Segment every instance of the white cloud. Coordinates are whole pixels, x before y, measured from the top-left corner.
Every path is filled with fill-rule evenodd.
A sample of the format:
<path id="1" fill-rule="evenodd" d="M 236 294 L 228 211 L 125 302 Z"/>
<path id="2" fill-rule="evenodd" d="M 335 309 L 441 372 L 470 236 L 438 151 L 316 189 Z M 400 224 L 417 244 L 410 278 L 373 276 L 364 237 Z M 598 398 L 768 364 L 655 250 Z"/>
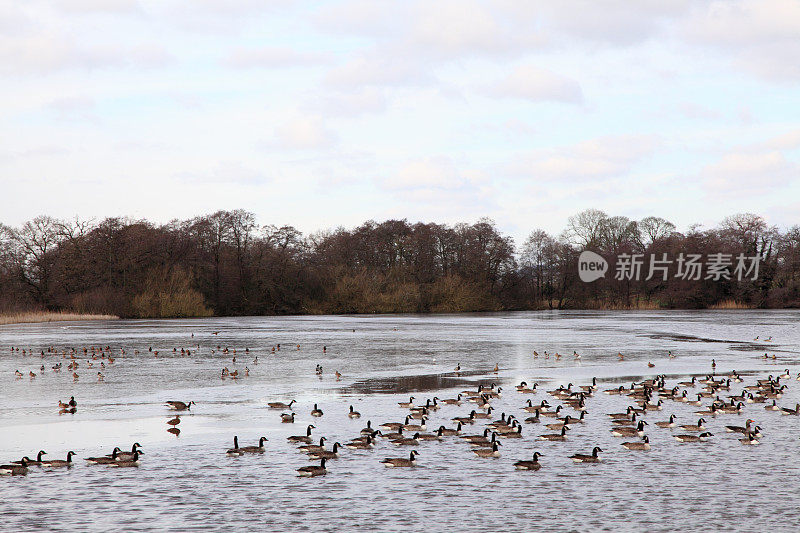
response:
<path id="1" fill-rule="evenodd" d="M 760 194 L 765 194 L 800 178 L 800 166 L 787 160 L 781 152 L 776 151 L 746 152 L 734 152 L 726 154 L 717 161 L 703 168 L 700 174 L 708 194 L 724 196 L 740 196 Z"/>
<path id="2" fill-rule="evenodd" d="M 223 60 L 223 64 L 236 68 L 285 68 L 320 64 L 326 60 L 326 56 L 319 53 L 300 52 L 289 48 L 279 47 L 262 47 L 258 48 L 237 48 L 231 51 Z"/>
<path id="3" fill-rule="evenodd" d="M 274 140 L 272 145 L 279 148 L 293 150 L 314 150 L 330 148 L 338 142 L 338 138 L 334 131 L 327 128 L 320 116 L 296 116 L 276 128 Z"/>
<path id="4" fill-rule="evenodd" d="M 580 85 L 576 81 L 544 69 L 525 65 L 517 68 L 508 76 L 493 86 L 484 90 L 488 94 L 502 97 L 519 98 L 535 102 L 552 101 L 571 103 L 581 103 L 583 99 L 583 93 Z"/>

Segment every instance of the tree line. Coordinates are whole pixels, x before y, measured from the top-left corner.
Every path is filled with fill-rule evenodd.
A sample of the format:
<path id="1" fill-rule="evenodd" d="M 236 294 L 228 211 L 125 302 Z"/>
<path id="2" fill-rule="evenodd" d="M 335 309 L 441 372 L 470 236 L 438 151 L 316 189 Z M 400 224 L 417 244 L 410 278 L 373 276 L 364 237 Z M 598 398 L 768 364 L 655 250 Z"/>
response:
<path id="1" fill-rule="evenodd" d="M 83 219 L 63 220 L 41 215 L 19 227 L 0 226 L 0 312 L 31 310 L 63 310 L 133 317 L 174 317 L 326 313 L 455 312 L 543 309 L 766 307 L 800 307 L 800 225 L 782 232 L 754 214 L 728 216 L 718 227 L 707 229 L 695 225 L 682 233 L 668 220 L 651 216 L 638 221 L 592 209 L 570 217 L 566 229 L 556 236 L 536 229 L 519 247 L 488 218 L 472 224 L 409 223 L 405 220 L 369 221 L 353 229 L 340 228 L 304 235 L 291 226 L 258 225 L 254 214 L 243 210 L 225 211 L 157 226 L 145 220 L 110 218 L 97 222 Z M 707 257 L 720 253 L 731 262 L 728 276 L 689 278 L 678 275 L 685 256 Z M 593 250 L 611 265 L 605 276 L 588 284 L 579 278 L 578 259 L 583 250 Z M 739 279 L 733 274 L 737 257 L 758 258 L 758 275 Z M 621 258 L 641 263 L 641 276 L 620 275 L 613 264 Z M 647 277 L 651 263 L 669 257 L 670 268 Z"/>

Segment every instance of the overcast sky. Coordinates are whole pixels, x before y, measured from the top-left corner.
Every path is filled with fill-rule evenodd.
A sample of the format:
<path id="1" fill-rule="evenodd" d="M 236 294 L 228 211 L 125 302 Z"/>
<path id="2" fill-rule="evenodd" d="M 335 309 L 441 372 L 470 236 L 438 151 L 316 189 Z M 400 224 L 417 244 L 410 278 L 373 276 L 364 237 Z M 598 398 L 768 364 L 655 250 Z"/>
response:
<path id="1" fill-rule="evenodd" d="M 17 225 L 39 214 L 102 219 L 107 216 L 145 217 L 158 223 L 236 207 L 252 210 L 262 224 L 290 224 L 307 231 L 390 218 L 444 222 L 473 221 L 486 215 L 519 240 L 535 227 L 560 232 L 568 216 L 591 206 L 634 219 L 655 214 L 669 219 L 683 229 L 693 221 L 712 226 L 731 213 L 755 211 L 781 227 L 800 223 L 800 1 L 503 0 L 302 2 L 287 0 L 0 0 L 0 188 L 3 200 L 0 222 Z"/>

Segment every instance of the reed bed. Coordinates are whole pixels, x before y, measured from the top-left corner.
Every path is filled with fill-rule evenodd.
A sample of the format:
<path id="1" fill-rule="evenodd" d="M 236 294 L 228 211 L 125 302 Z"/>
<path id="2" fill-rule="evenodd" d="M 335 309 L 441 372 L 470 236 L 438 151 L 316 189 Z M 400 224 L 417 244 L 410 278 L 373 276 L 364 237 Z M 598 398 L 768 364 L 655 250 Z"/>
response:
<path id="1" fill-rule="evenodd" d="M 0 314 L 0 325 L 20 323 L 36 323 L 45 322 L 68 321 L 110 320 L 117 320 L 119 317 L 113 315 L 91 314 L 84 314 L 68 312 L 20 312 L 14 313 Z"/>

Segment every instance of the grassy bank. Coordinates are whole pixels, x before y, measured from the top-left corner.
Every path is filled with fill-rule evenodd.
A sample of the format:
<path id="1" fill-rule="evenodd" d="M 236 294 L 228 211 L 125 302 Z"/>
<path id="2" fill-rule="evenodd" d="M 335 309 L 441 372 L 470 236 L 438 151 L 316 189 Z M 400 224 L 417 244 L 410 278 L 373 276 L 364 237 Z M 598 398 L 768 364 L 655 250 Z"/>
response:
<path id="1" fill-rule="evenodd" d="M 21 312 L 19 313 L 0 314 L 0 325 L 20 323 L 35 323 L 44 322 L 67 321 L 109 320 L 114 320 L 120 318 L 113 315 L 84 314 L 65 312 Z"/>

